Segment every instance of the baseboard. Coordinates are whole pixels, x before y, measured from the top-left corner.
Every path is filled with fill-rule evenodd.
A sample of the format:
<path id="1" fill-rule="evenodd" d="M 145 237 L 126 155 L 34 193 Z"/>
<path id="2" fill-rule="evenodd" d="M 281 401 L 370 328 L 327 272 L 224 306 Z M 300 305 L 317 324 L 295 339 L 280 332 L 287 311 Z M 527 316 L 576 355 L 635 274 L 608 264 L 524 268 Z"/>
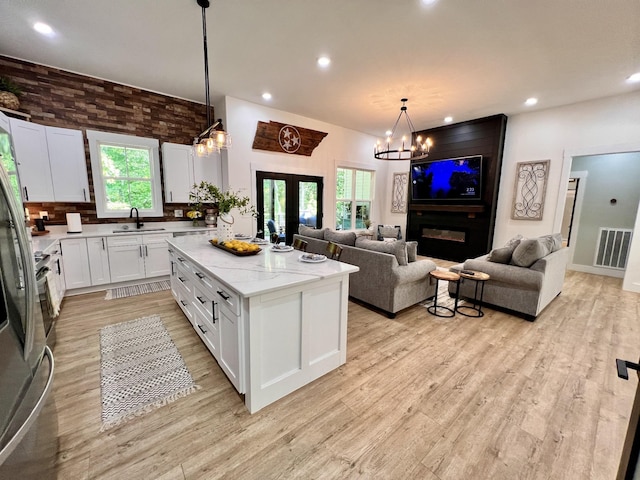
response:
<path id="1" fill-rule="evenodd" d="M 617 278 L 624 278 L 625 272 L 624 270 L 611 269 L 607 268 L 576 264 L 569 264 L 567 267 L 568 270 L 571 270 L 586 273 L 607 276 Z"/>

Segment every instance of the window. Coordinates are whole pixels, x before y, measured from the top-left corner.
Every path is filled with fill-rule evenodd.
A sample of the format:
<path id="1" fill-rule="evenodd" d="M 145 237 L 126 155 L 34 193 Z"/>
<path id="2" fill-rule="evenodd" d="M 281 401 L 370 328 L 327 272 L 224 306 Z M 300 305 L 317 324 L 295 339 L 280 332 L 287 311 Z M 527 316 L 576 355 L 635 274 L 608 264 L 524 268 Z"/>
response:
<path id="1" fill-rule="evenodd" d="M 96 203 L 97 216 L 100 218 L 129 216 L 130 209 L 136 206 L 141 216 L 163 216 L 159 159 L 158 155 L 159 141 L 154 139 L 87 130 L 87 135 L 89 142 Z"/>
<path id="2" fill-rule="evenodd" d="M 371 204 L 373 193 L 372 189 L 374 184 L 373 177 L 374 173 L 370 171 L 346 168 L 337 168 L 336 195 L 336 229 L 341 230 L 363 229 L 366 228 L 365 221 L 370 219 L 371 208 Z"/>

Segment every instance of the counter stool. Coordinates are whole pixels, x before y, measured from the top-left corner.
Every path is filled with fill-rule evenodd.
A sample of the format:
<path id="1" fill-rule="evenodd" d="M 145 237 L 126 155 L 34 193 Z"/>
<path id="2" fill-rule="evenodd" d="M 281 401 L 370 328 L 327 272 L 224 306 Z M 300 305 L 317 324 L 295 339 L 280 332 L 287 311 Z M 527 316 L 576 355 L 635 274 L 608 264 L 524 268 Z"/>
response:
<path id="1" fill-rule="evenodd" d="M 460 275 L 454 272 L 439 270 L 434 270 L 429 273 L 429 275 L 436 280 L 435 293 L 433 305 L 427 307 L 427 311 L 433 315 L 440 317 L 453 317 L 457 309 Z M 437 305 L 438 289 L 440 280 L 451 282 L 456 282 L 456 290 L 454 308 L 452 308 L 442 305 Z M 447 313 L 437 313 L 442 309 Z"/>
<path id="2" fill-rule="evenodd" d="M 464 270 L 459 272 L 460 282 L 463 282 L 467 280 L 471 280 L 475 281 L 474 297 L 471 301 L 471 305 L 456 305 L 455 310 L 462 315 L 469 317 L 481 317 L 485 314 L 482 311 L 482 304 L 485 282 L 490 279 L 490 275 L 482 272 L 469 270 Z M 478 294 L 479 289 L 480 291 L 479 297 Z"/>

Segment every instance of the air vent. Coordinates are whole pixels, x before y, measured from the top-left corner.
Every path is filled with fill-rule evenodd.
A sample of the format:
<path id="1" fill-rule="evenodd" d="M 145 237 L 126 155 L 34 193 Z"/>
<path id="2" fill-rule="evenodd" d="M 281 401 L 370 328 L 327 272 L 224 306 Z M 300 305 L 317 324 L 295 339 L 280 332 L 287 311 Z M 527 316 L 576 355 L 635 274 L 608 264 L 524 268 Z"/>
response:
<path id="1" fill-rule="evenodd" d="M 600 229 L 595 261 L 593 266 L 613 268 L 623 270 L 627 267 L 626 266 L 633 230 L 629 229 L 610 228 L 602 227 Z"/>

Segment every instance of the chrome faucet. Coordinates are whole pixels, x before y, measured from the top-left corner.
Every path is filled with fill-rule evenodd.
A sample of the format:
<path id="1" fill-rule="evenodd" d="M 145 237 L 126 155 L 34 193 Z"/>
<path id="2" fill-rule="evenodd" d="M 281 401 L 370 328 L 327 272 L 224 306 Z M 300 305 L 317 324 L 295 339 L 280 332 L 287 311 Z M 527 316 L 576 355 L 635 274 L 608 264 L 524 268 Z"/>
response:
<path id="1" fill-rule="evenodd" d="M 133 210 L 135 210 L 136 216 L 136 228 L 139 229 L 144 225 L 140 220 L 139 215 L 138 209 L 136 207 L 132 207 L 130 211 L 129 219 L 133 217 Z"/>

